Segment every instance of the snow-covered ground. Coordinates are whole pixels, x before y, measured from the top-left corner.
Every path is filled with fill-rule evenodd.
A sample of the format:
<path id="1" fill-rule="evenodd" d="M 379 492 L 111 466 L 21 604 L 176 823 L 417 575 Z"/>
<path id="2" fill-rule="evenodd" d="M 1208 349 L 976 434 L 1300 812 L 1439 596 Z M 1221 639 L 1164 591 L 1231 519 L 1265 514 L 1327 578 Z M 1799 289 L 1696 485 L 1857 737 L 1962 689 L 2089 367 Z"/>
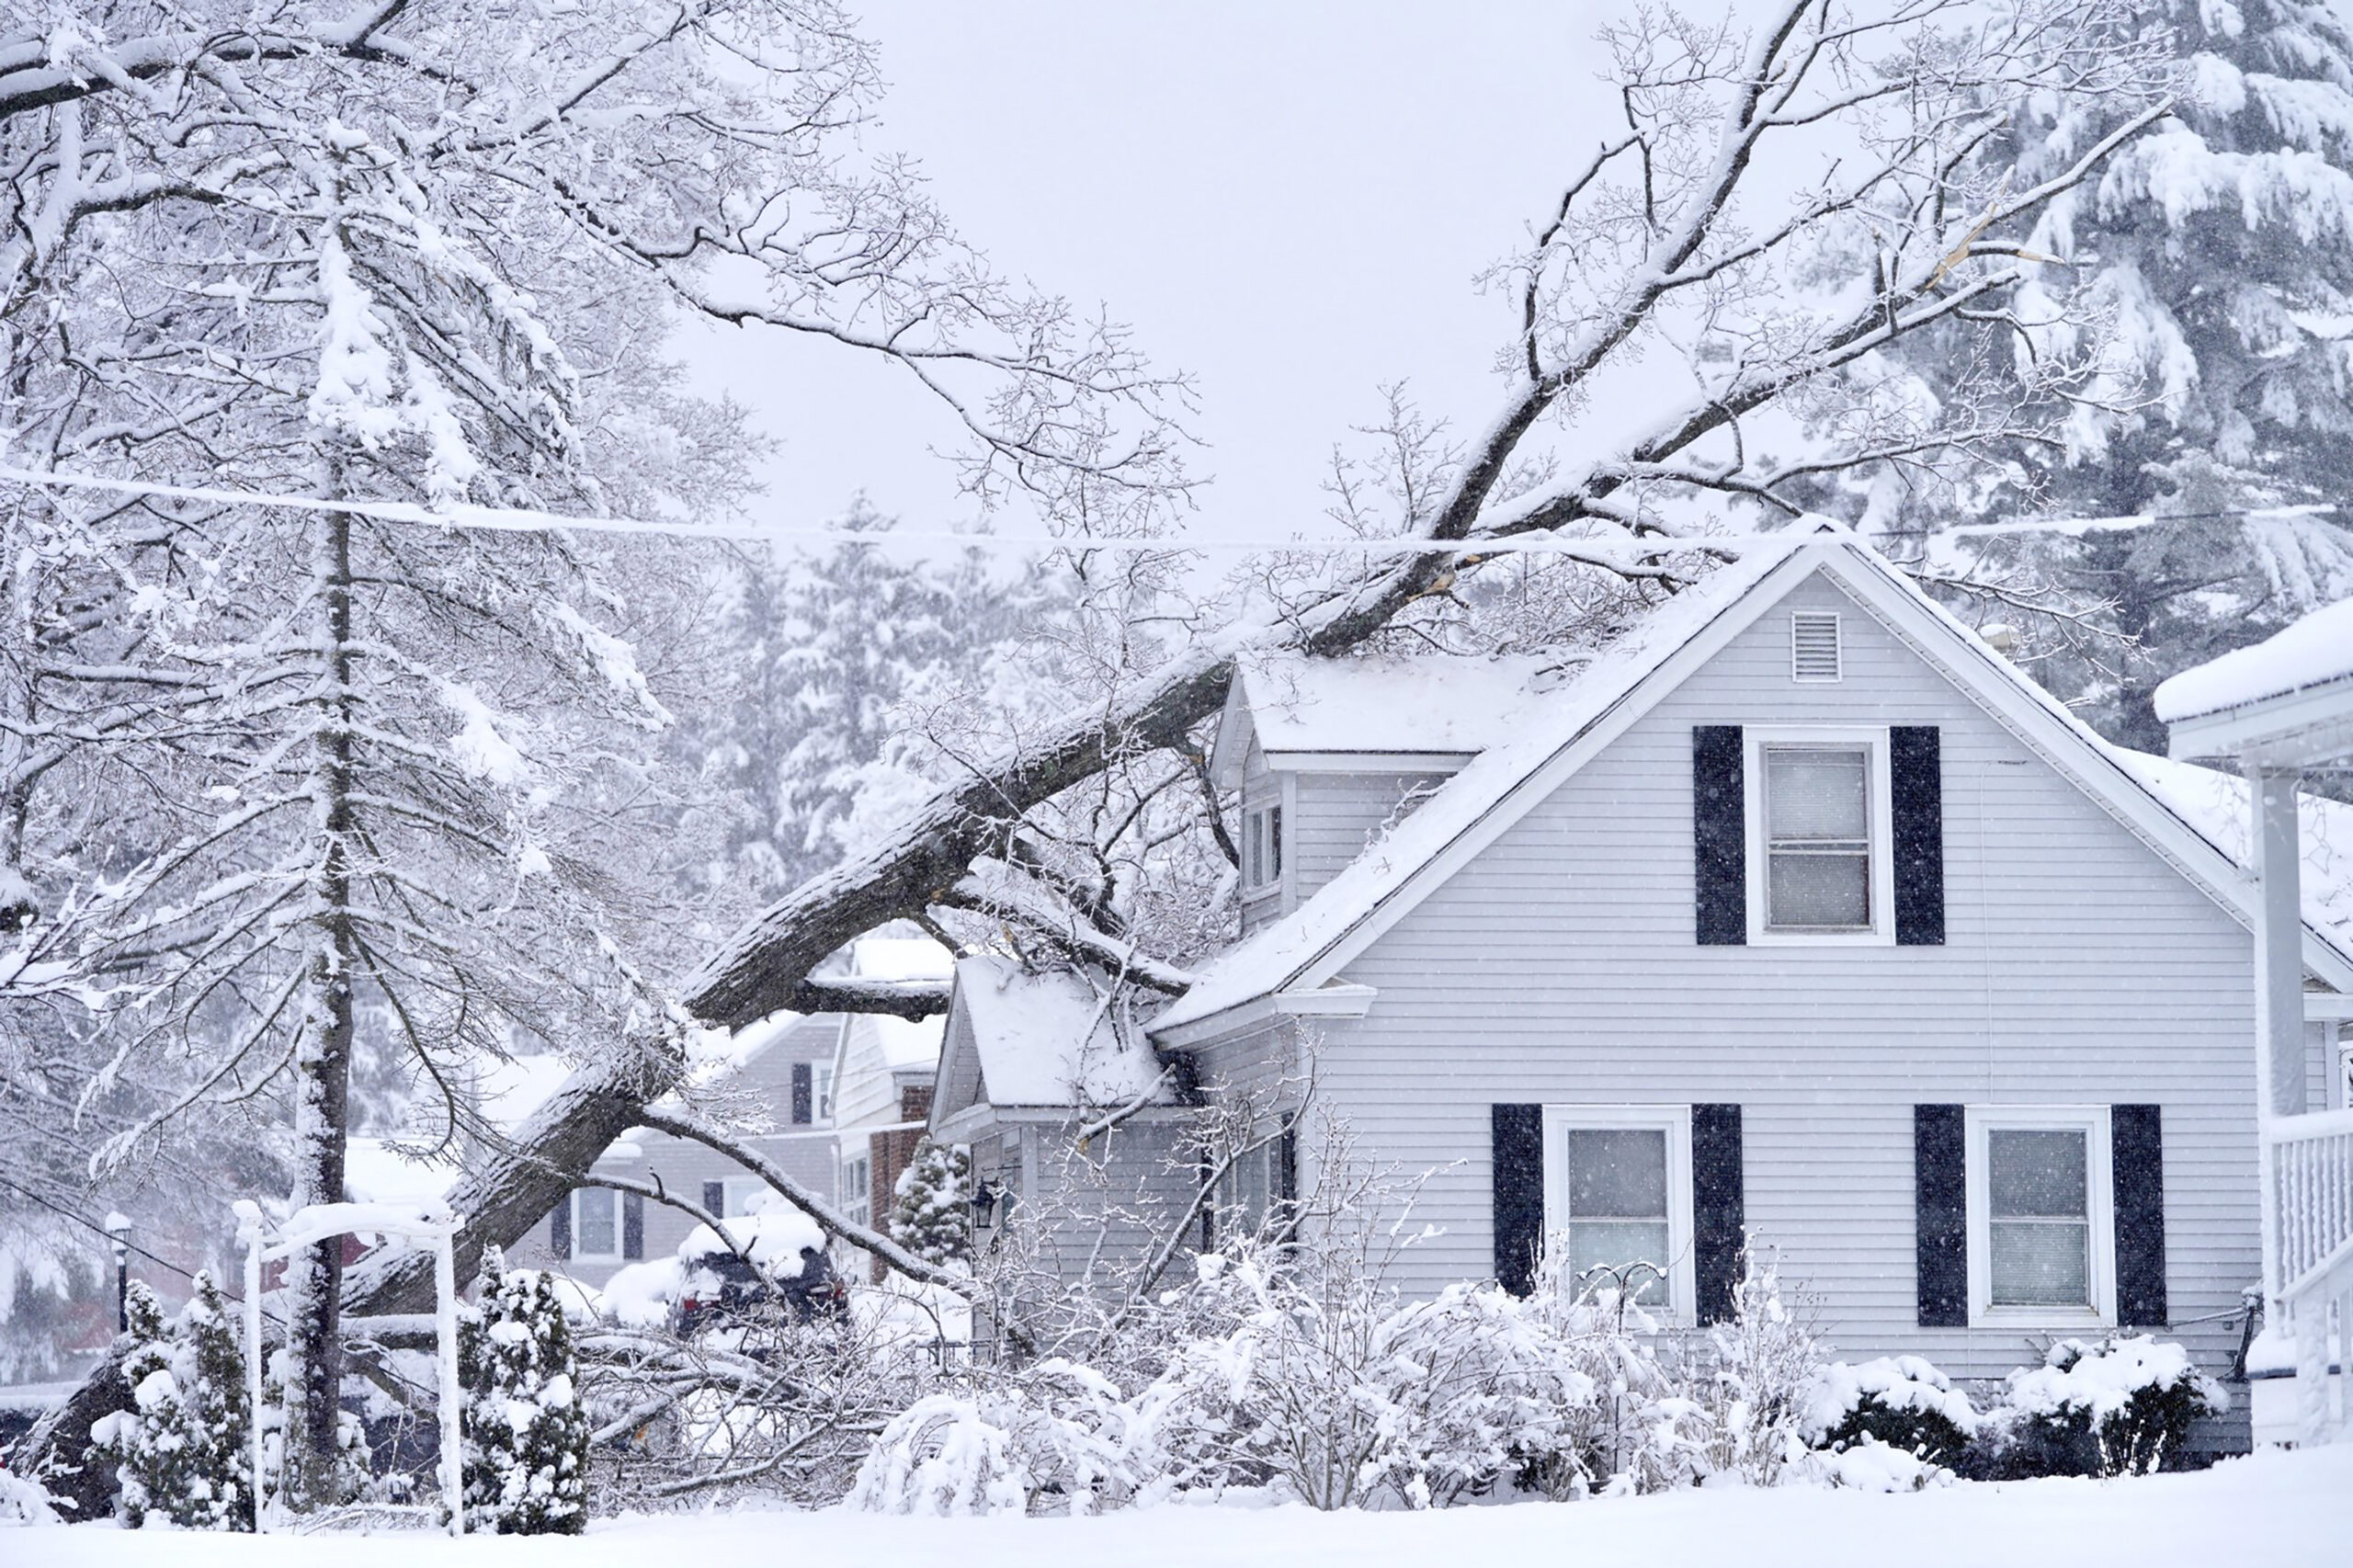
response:
<path id="1" fill-rule="evenodd" d="M 460 1542 L 413 1535 L 265 1539 L 76 1527 L 0 1532 L 0 1559 L 13 1568 L 296 1568 L 331 1551 L 338 1568 L 426 1568 L 494 1562 L 566 1568 L 636 1568 L 650 1561 L 717 1565 L 771 1561 L 957 1562 L 960 1568 L 1028 1568 L 1039 1562 L 1107 1562 L 1128 1568 L 1300 1568 L 1314 1564 L 1593 1562 L 1737 1563 L 1742 1568 L 2177 1568 L 2246 1563 L 2262 1568 L 2341 1568 L 2353 1559 L 2353 1445 L 2298 1453 L 2271 1452 L 2199 1473 L 2116 1481 L 2051 1480 L 1889 1495 L 1800 1488 L 1673 1495 L 1595 1503 L 1464 1509 L 1417 1515 L 1167 1506 L 1082 1520 L 884 1518 L 834 1509 L 785 1520 L 769 1512 L 632 1517 L 597 1524 L 586 1538 L 473 1539 Z"/>

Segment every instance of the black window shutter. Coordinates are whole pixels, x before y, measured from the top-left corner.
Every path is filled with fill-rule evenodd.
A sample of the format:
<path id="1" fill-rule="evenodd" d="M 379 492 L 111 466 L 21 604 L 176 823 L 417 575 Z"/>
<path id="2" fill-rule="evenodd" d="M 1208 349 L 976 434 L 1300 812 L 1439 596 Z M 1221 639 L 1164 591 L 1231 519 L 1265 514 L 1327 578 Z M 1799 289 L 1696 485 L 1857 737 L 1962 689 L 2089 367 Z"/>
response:
<path id="1" fill-rule="evenodd" d="M 1492 1108 L 1493 1223 L 1495 1276 L 1501 1285 L 1515 1295 L 1527 1296 L 1532 1289 L 1544 1237 L 1542 1110 L 1540 1105 L 1495 1104 Z"/>
<path id="2" fill-rule="evenodd" d="M 2167 1325 L 2166 1265 L 2161 1110 L 2157 1105 L 2111 1106 L 2112 1184 L 2118 1324 L 2126 1327 L 2164 1327 Z"/>
<path id="3" fill-rule="evenodd" d="M 1698 1323 L 1704 1324 L 1730 1321 L 1734 1313 L 1735 1292 L 1742 1276 L 1745 1236 L 1745 1197 L 1742 1108 L 1737 1105 L 1696 1105 L 1691 1108 L 1693 1232 Z"/>
<path id="4" fill-rule="evenodd" d="M 1737 725 L 1709 725 L 1693 727 L 1693 784 L 1697 941 L 1700 945 L 1745 945 L 1747 924 L 1745 877 L 1746 863 L 1743 730 Z"/>
<path id="5" fill-rule="evenodd" d="M 796 1062 L 791 1067 L 791 1122 L 796 1125 L 807 1125 L 812 1122 L 813 1114 L 813 1065 L 809 1062 Z"/>
<path id="6" fill-rule="evenodd" d="M 644 1254 L 644 1207 L 642 1196 L 633 1193 L 625 1193 L 621 1196 L 622 1212 L 622 1254 L 625 1260 L 642 1260 Z"/>
<path id="7" fill-rule="evenodd" d="M 572 1225 L 572 1199 L 568 1193 L 551 1213 L 550 1219 L 550 1244 L 551 1252 L 558 1259 L 570 1259 L 573 1256 Z"/>
<path id="8" fill-rule="evenodd" d="M 702 1207 L 713 1216 L 723 1218 L 725 1207 L 725 1188 L 723 1181 L 704 1181 L 702 1185 Z"/>
<path id="9" fill-rule="evenodd" d="M 1276 1197 L 1285 1204 L 1295 1204 L 1299 1199 L 1298 1149 L 1296 1114 L 1287 1119 L 1275 1145 L 1276 1167 L 1275 1175 Z"/>
<path id="10" fill-rule="evenodd" d="M 1927 1327 L 1966 1327 L 1969 1320 L 1967 1252 L 1965 1114 L 1961 1105 L 1915 1104 L 1915 1190 L 1918 1324 Z"/>
<path id="11" fill-rule="evenodd" d="M 1893 837 L 1895 939 L 1898 945 L 1942 945 L 1945 941 L 1943 835 L 1939 730 L 1935 726 L 1892 726 L 1890 733 L 1890 778 Z"/>

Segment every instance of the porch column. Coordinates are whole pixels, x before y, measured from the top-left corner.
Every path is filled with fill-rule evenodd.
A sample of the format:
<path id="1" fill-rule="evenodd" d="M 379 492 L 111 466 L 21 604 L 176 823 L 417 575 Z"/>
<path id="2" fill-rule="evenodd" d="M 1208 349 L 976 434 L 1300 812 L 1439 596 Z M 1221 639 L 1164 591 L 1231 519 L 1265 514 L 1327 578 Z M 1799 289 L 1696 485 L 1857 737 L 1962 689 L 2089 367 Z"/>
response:
<path id="1" fill-rule="evenodd" d="M 2259 890 L 2256 929 L 2256 1028 L 2258 1046 L 2258 1117 L 2299 1115 L 2307 1111 L 2299 843 L 2296 799 L 2297 771 L 2247 762 L 2245 767 L 2251 788 L 2254 858 Z"/>

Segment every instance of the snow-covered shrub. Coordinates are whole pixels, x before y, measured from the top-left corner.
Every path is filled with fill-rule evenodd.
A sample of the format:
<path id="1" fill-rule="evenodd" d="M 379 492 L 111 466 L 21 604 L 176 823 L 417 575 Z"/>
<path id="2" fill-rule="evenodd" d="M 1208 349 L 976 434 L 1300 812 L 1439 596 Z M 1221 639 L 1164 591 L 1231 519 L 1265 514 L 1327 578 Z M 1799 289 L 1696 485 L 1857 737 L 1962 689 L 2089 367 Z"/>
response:
<path id="1" fill-rule="evenodd" d="M 2184 1346 L 2146 1335 L 2112 1335 L 2097 1341 L 2060 1340 L 2049 1347 L 2043 1365 L 2009 1373 L 2000 1406 L 1986 1415 L 1984 1469 L 2005 1475 L 2150 1473 L 2179 1449 L 2195 1421 L 2225 1409 L 2226 1394 L 2218 1382 L 2197 1370 Z"/>
<path id="2" fill-rule="evenodd" d="M 938 1143 L 927 1138 L 922 1141 L 894 1186 L 894 1203 L 887 1224 L 892 1239 L 921 1259 L 943 1266 L 968 1262 L 971 1253 L 971 1187 L 968 1153 L 961 1147 Z"/>
<path id="3" fill-rule="evenodd" d="M 62 1522 L 53 1499 L 37 1482 L 0 1470 L 0 1528 L 26 1526 L 56 1524 Z"/>
<path id="4" fill-rule="evenodd" d="M 585 1528 L 588 1420 L 578 1398 L 572 1337 L 560 1298 L 545 1274 L 536 1270 L 504 1270 L 495 1249 L 484 1249 L 482 1304 L 460 1317 L 460 1379 L 463 1389 L 464 1494 L 470 1528 L 488 1521 L 499 1534 L 578 1533 Z"/>
<path id="5" fill-rule="evenodd" d="M 1981 1419 L 1970 1402 L 1936 1366 L 1915 1356 L 1898 1356 L 1853 1364 L 1835 1363 L 1819 1369 L 1803 1392 L 1798 1434 L 1809 1449 L 1836 1452 L 1873 1441 L 1945 1467 L 1959 1465 Z"/>
<path id="6" fill-rule="evenodd" d="M 1800 1436 L 1807 1392 L 1822 1370 L 1818 1347 L 1804 1314 L 1783 1301 L 1776 1258 L 1744 1248 L 1743 1277 L 1734 1287 L 1733 1318 L 1711 1328 L 1701 1360 L 1691 1374 L 1711 1430 L 1708 1458 L 1711 1473 L 1735 1475 L 1751 1485 L 1771 1485 L 1779 1479 L 1783 1466 L 1803 1449 Z"/>
<path id="7" fill-rule="evenodd" d="M 185 1528 L 248 1530 L 253 1527 L 249 1483 L 251 1425 L 243 1359 L 221 1295 L 208 1273 L 198 1273 L 193 1295 L 174 1328 L 167 1330 L 159 1302 L 146 1284 L 132 1282 L 126 1303 L 131 1346 L 122 1372 L 132 1392 L 134 1408 L 102 1417 L 91 1426 L 94 1445 L 118 1463 L 120 1516 L 127 1528 L 138 1528 L 155 1515 Z"/>
<path id="8" fill-rule="evenodd" d="M 1565 1237 L 1550 1237 L 1537 1268 L 1533 1290 L 1520 1309 L 1541 1331 L 1570 1370 L 1595 1392 L 1591 1400 L 1564 1406 L 1562 1444 L 1540 1464 L 1521 1468 L 1519 1483 L 1553 1498 L 1583 1496 L 1588 1492 L 1650 1493 L 1690 1484 L 1709 1471 L 1710 1424 L 1680 1370 L 1662 1360 L 1660 1324 L 1637 1302 L 1647 1266 L 1639 1265 L 1601 1280 L 1576 1276 L 1570 1267 Z"/>
<path id="9" fill-rule="evenodd" d="M 1912 1492 L 1951 1483 L 1956 1477 L 1950 1469 L 1866 1434 L 1838 1448 L 1807 1451 L 1797 1456 L 1782 1473 L 1783 1479 L 1870 1492 L 1891 1493 Z"/>
<path id="10" fill-rule="evenodd" d="M 1066 1361 L 1051 1360 L 993 1378 L 978 1389 L 927 1394 L 892 1421 L 869 1452 L 849 1494 L 852 1507 L 877 1513 L 953 1516 L 1029 1512 L 1036 1506 L 1079 1516 L 1124 1503 L 1163 1473 L 1146 1415 L 1155 1402 L 1130 1403 L 1101 1375 Z"/>

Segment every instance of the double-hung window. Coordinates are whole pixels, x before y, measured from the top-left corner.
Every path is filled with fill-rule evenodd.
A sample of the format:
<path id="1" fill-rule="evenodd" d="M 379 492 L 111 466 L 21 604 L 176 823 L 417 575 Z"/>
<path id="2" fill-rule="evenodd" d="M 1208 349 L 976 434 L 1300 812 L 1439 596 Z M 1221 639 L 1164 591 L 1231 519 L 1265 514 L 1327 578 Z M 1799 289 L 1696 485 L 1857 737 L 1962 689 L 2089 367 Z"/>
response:
<path id="1" fill-rule="evenodd" d="M 1969 1111 L 1968 1200 L 1972 1321 L 2060 1325 L 2104 1324 L 2114 1320 L 2113 1247 L 2109 1115 L 2106 1108 L 1972 1108 Z"/>
<path id="2" fill-rule="evenodd" d="M 584 1261 L 620 1260 L 622 1253 L 622 1233 L 620 1194 L 608 1187 L 582 1187 L 573 1191 L 573 1257 Z"/>
<path id="3" fill-rule="evenodd" d="M 1271 804 L 1245 811 L 1243 817 L 1243 843 L 1241 846 L 1244 890 L 1246 894 L 1268 893 L 1280 886 L 1284 855 L 1283 829 L 1284 812 L 1281 804 Z"/>
<path id="4" fill-rule="evenodd" d="M 1752 941 L 1886 942 L 1893 939 L 1893 877 L 1887 736 L 1884 730 L 1751 729 L 1747 734 L 1750 937 Z"/>
<path id="5" fill-rule="evenodd" d="M 1567 1267 L 1579 1290 L 1626 1289 L 1639 1305 L 1688 1322 L 1692 1299 L 1690 1112 L 1685 1106 L 1545 1107 L 1546 1224 L 1554 1246 L 1565 1247 Z"/>

